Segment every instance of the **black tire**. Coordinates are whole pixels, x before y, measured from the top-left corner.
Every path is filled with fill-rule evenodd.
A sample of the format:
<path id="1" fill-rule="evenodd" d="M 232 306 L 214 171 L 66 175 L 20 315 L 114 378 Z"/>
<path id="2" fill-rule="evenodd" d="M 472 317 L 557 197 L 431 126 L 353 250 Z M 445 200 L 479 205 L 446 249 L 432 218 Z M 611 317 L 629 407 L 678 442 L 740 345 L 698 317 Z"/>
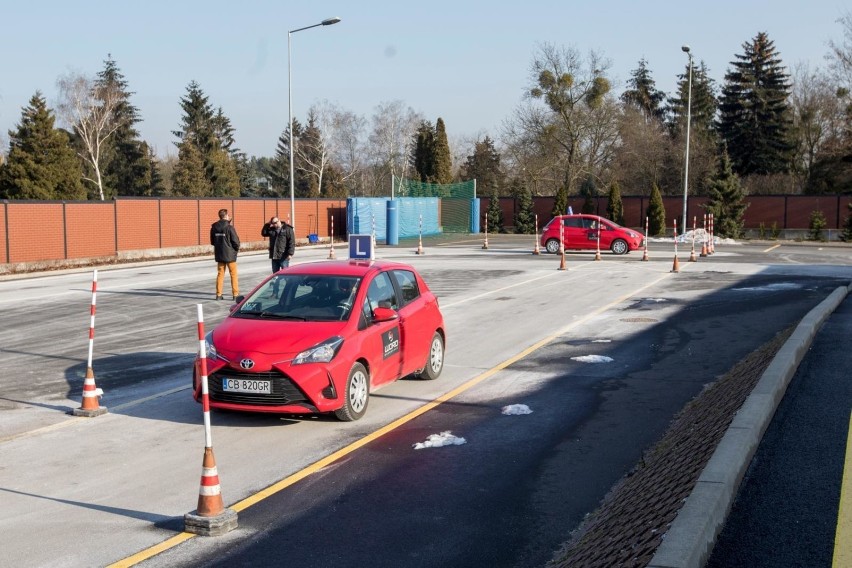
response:
<path id="1" fill-rule="evenodd" d="M 369 386 L 370 382 L 369 375 L 365 367 L 360 363 L 355 363 L 349 373 L 344 394 L 344 405 L 340 409 L 335 411 L 335 416 L 342 421 L 354 421 L 359 419 L 364 416 L 368 405 L 369 397 Z"/>
<path id="2" fill-rule="evenodd" d="M 424 368 L 415 374 L 416 378 L 428 380 L 434 380 L 438 378 L 442 372 L 444 361 L 444 343 L 443 338 L 440 333 L 436 330 L 431 341 L 429 354 Z"/>
<path id="3" fill-rule="evenodd" d="M 613 253 L 617 255 L 621 255 L 625 254 L 629 251 L 629 247 L 626 241 L 622 239 L 615 239 L 611 244 L 610 248 Z"/>
<path id="4" fill-rule="evenodd" d="M 548 253 L 555 254 L 559 252 L 560 248 L 559 239 L 550 239 L 545 243 L 545 248 Z"/>

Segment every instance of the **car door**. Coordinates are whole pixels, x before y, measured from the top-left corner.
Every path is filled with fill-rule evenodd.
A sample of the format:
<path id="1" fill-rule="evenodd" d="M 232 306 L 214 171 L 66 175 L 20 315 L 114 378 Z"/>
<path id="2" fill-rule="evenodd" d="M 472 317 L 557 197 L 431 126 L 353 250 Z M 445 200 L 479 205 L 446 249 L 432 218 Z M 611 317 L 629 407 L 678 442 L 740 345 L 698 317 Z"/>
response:
<path id="1" fill-rule="evenodd" d="M 428 306 L 420 291 L 416 275 L 410 270 L 397 269 L 391 272 L 398 289 L 400 298 L 400 325 L 401 335 L 402 369 L 401 374 L 405 376 L 422 368 L 429 352 L 431 339 L 436 326 L 434 315 L 435 306 Z"/>
<path id="2" fill-rule="evenodd" d="M 576 216 L 563 217 L 563 241 L 566 249 L 575 250 L 585 249 L 588 245 L 587 240 L 587 229 L 583 224 L 583 218 Z"/>
<path id="3" fill-rule="evenodd" d="M 400 306 L 397 293 L 390 276 L 387 272 L 380 272 L 370 282 L 361 308 L 365 326 L 360 332 L 363 336 L 362 343 L 370 364 L 371 385 L 376 386 L 392 381 L 401 376 L 401 363 L 402 359 L 400 318 L 382 322 L 375 322 L 373 316 L 373 310 L 378 307 L 384 307 L 399 310 Z"/>

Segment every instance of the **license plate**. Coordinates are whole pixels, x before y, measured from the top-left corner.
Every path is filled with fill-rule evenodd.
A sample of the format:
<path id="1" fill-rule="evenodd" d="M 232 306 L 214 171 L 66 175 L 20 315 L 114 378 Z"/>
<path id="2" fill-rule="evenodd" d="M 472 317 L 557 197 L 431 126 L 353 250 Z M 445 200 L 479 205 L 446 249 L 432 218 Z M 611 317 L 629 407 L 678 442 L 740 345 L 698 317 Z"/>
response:
<path id="1" fill-rule="evenodd" d="M 226 392 L 236 392 L 262 394 L 271 394 L 271 381 L 265 380 L 235 379 L 236 378 L 223 378 L 222 383 L 222 389 Z"/>

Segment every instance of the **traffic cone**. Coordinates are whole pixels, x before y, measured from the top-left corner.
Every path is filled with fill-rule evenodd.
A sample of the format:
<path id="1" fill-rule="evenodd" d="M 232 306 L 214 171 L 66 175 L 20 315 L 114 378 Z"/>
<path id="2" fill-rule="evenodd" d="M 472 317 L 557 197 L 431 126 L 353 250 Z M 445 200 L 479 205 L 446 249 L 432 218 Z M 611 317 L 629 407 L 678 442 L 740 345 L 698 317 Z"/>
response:
<path id="1" fill-rule="evenodd" d="M 108 412 L 107 408 L 99 406 L 99 399 L 103 393 L 102 389 L 96 388 L 94 376 L 92 367 L 88 367 L 86 373 L 84 381 L 81 407 L 73 410 L 73 415 L 77 416 L 94 417 L 104 414 Z"/>
<path id="2" fill-rule="evenodd" d="M 560 265 L 558 269 L 559 270 L 565 270 L 567 269 L 564 248 L 562 248 L 560 257 L 561 255 Z"/>
<path id="3" fill-rule="evenodd" d="M 671 272 L 676 273 L 680 272 L 679 271 L 679 261 L 677 255 L 674 256 L 673 266 Z"/>
<path id="4" fill-rule="evenodd" d="M 694 244 L 694 239 L 693 242 L 692 248 L 690 253 L 689 262 L 696 262 L 697 260 Z"/>
<path id="5" fill-rule="evenodd" d="M 232 509 L 226 509 L 223 504 L 215 458 L 211 447 L 205 447 L 201 480 L 197 509 L 194 513 L 185 514 L 185 531 L 205 536 L 218 536 L 226 533 L 237 527 L 237 513 Z"/>
<path id="6" fill-rule="evenodd" d="M 334 259 L 336 258 L 334 249 L 333 244 L 333 240 L 330 240 L 328 259 Z"/>
<path id="7" fill-rule="evenodd" d="M 707 248 L 707 244 L 706 239 L 702 244 L 702 248 L 699 256 L 702 257 L 707 257 L 708 255 Z"/>

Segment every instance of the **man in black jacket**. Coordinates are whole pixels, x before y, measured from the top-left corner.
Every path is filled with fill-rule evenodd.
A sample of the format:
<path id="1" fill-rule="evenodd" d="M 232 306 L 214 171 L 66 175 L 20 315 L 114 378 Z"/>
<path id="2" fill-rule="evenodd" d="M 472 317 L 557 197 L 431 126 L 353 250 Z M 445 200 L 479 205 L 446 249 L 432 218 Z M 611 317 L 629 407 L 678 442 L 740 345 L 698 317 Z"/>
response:
<path id="1" fill-rule="evenodd" d="M 222 300 L 225 268 L 229 271 L 233 296 L 234 300 L 239 294 L 237 263 L 237 256 L 240 246 L 240 241 L 236 231 L 231 223 L 231 219 L 227 209 L 220 209 L 218 213 L 219 221 L 211 225 L 210 240 L 214 248 L 214 255 L 217 263 L 216 300 Z"/>
<path id="2" fill-rule="evenodd" d="M 295 237 L 293 227 L 286 223 L 282 223 L 278 217 L 273 217 L 269 223 L 264 224 L 261 232 L 261 236 L 269 238 L 269 257 L 271 260 L 273 274 L 281 269 L 289 266 L 289 261 L 295 251 Z"/>

